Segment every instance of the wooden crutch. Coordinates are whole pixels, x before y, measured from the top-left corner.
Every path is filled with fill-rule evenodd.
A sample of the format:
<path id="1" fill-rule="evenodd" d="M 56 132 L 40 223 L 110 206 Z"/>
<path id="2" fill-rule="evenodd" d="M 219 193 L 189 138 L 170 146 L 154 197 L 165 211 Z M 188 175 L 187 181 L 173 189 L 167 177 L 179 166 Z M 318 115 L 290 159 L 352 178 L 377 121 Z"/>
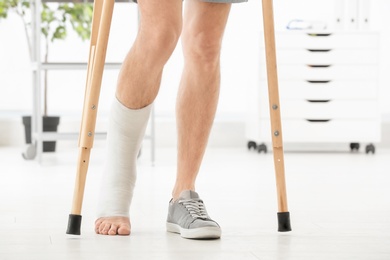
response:
<path id="1" fill-rule="evenodd" d="M 288 211 L 286 187 L 284 163 L 283 143 L 282 134 L 282 126 L 281 122 L 279 98 L 277 68 L 275 40 L 274 21 L 273 10 L 273 0 L 262 0 L 264 33 L 268 84 L 269 99 L 272 141 L 273 147 L 274 163 L 276 179 L 278 206 L 278 232 L 284 232 L 291 231 L 290 216 Z"/>
<path id="2" fill-rule="evenodd" d="M 87 70 L 87 75 L 83 109 L 81 126 L 78 145 L 79 149 L 79 153 L 77 165 L 77 169 L 73 200 L 72 209 L 68 221 L 67 234 L 80 235 L 81 221 L 82 217 L 81 212 L 82 205 L 91 149 L 93 145 L 98 105 L 107 47 L 112 16 L 114 5 L 114 0 L 95 0 L 93 9 L 92 28 L 88 63 Z"/>

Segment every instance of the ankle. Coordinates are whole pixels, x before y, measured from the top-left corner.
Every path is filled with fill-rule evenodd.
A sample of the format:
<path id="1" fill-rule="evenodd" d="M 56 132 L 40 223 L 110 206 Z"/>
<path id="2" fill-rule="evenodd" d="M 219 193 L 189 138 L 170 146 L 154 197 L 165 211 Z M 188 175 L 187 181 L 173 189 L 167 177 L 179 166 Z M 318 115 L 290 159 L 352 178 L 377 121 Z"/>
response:
<path id="1" fill-rule="evenodd" d="M 172 197 L 175 202 L 178 198 L 179 200 L 180 195 L 183 191 L 188 190 L 195 191 L 195 186 L 193 185 L 187 185 L 189 186 L 185 186 L 175 187 L 172 193 Z"/>

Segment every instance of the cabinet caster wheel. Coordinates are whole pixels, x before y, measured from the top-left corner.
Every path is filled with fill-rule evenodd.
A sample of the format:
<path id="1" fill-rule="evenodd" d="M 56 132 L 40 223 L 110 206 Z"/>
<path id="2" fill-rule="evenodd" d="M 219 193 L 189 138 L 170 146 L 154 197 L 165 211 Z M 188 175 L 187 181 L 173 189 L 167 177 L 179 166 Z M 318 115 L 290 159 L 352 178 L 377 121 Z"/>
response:
<path id="1" fill-rule="evenodd" d="M 36 156 L 37 152 L 36 151 L 36 146 L 32 144 L 28 144 L 24 153 L 22 153 L 22 157 L 26 160 L 33 160 Z"/>
<path id="2" fill-rule="evenodd" d="M 247 146 L 248 150 L 251 150 L 253 148 L 255 151 L 257 147 L 257 146 L 256 142 L 252 141 L 248 141 Z"/>
<path id="3" fill-rule="evenodd" d="M 350 147 L 351 151 L 355 151 L 354 150 L 358 151 L 360 147 L 360 144 L 358 143 L 350 143 Z"/>
<path id="4" fill-rule="evenodd" d="M 372 144 L 368 144 L 370 145 L 367 145 L 365 150 L 366 154 L 370 154 L 368 153 L 372 152 L 372 154 L 375 154 L 375 146 Z"/>
<path id="5" fill-rule="evenodd" d="M 257 148 L 258 153 L 264 152 L 266 155 L 267 151 L 267 146 L 264 144 L 260 144 Z"/>

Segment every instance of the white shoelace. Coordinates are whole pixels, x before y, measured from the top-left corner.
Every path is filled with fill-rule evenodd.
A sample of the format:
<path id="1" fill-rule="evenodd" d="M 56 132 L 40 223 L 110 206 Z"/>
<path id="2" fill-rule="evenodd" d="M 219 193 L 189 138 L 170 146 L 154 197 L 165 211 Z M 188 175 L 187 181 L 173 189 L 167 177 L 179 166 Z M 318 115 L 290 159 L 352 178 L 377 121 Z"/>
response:
<path id="1" fill-rule="evenodd" d="M 194 219 L 200 218 L 201 219 L 207 219 L 208 217 L 207 213 L 202 200 L 198 200 L 190 199 L 188 200 L 179 200 L 179 203 L 185 206 L 186 208 Z"/>

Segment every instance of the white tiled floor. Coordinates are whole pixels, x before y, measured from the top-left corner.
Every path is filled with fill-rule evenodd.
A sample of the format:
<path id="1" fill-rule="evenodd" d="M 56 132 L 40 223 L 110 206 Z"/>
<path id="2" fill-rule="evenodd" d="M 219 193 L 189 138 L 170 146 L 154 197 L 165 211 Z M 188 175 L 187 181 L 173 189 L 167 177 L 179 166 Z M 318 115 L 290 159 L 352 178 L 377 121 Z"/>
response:
<path id="1" fill-rule="evenodd" d="M 276 220 L 276 198 L 272 154 L 262 155 L 248 151 L 243 148 L 208 149 L 198 182 L 198 191 L 206 203 L 210 215 L 219 222 L 223 229 L 223 235 L 220 240 L 204 241 L 185 240 L 174 234 L 166 233 L 164 228 L 167 207 L 175 170 L 175 149 L 157 149 L 157 160 L 154 168 L 150 164 L 147 150 L 139 160 L 139 176 L 132 208 L 132 235 L 128 237 L 108 237 L 95 235 L 93 229 L 95 201 L 104 152 L 103 148 L 94 148 L 92 156 L 84 200 L 82 236 L 69 236 L 65 233 L 72 197 L 76 165 L 77 149 L 61 149 L 53 154 L 45 154 L 41 166 L 35 161 L 23 161 L 20 148 L 0 148 L 0 259 L 197 259 L 327 259 L 347 259 L 390 260 L 390 150 L 379 149 L 375 155 L 367 155 L 363 153 L 335 152 L 286 152 L 285 157 L 287 184 L 293 232 L 278 234 Z"/>

